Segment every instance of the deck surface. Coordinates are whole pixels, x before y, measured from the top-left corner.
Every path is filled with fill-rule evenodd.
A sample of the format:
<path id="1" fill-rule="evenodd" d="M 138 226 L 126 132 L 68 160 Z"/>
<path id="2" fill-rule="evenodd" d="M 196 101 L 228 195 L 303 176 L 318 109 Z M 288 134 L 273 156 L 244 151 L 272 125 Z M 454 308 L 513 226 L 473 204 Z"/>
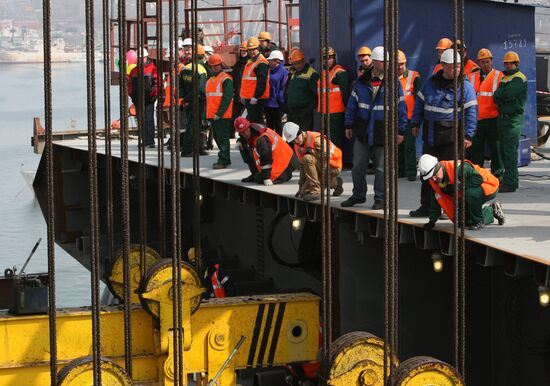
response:
<path id="1" fill-rule="evenodd" d="M 504 226 L 490 225 L 479 231 L 466 231 L 466 237 L 476 243 L 550 266 L 550 161 L 533 161 L 529 166 L 520 168 L 520 188 L 517 192 L 499 194 L 497 199 L 502 203 L 506 217 L 506 222 Z M 243 162 L 238 152 L 234 150 L 232 141 L 231 159 L 233 163 L 226 169 L 214 170 L 210 167 L 217 160 L 216 151 L 211 151 L 209 156 L 200 156 L 200 171 L 201 177 L 228 184 L 243 186 L 247 188 L 293 198 L 298 189 L 298 172 L 294 172 L 294 177 L 289 182 L 270 187 L 266 187 L 262 185 L 241 183 L 241 179 L 249 175 L 248 168 Z M 428 220 L 424 218 L 417 219 L 409 217 L 409 210 L 419 207 L 420 181 L 410 182 L 405 179 L 399 179 L 398 197 L 399 205 L 399 222 L 420 226 Z M 351 170 L 346 170 L 341 174 L 344 181 L 344 194 L 340 197 L 331 198 L 331 206 L 361 214 L 379 217 L 383 215 L 383 210 L 374 211 L 370 209 L 373 202 L 372 184 L 374 176 L 367 176 L 369 190 L 366 203 L 345 209 L 340 207 L 340 203 L 352 194 Z M 87 138 L 55 142 L 57 145 L 87 151 Z M 157 149 L 146 149 L 146 163 L 157 167 Z M 137 141 L 130 141 L 129 146 L 129 160 L 137 162 L 138 158 Z M 181 158 L 181 172 L 192 174 L 192 158 Z M 452 223 L 447 220 L 437 222 L 436 231 L 452 232 Z M 120 156 L 120 141 L 112 141 L 112 153 L 115 158 Z M 104 154 L 104 140 L 97 140 L 98 152 Z M 170 168 L 169 152 L 165 153 L 165 167 Z"/>

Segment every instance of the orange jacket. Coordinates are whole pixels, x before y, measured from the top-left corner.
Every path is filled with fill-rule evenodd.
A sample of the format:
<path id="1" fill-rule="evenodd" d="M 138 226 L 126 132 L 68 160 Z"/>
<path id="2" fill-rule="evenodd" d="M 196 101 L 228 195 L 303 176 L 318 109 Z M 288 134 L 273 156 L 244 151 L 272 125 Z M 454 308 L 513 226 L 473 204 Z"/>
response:
<path id="1" fill-rule="evenodd" d="M 481 81 L 480 70 L 470 74 L 469 79 L 473 86 L 477 96 L 478 106 L 478 120 L 496 118 L 499 116 L 498 108 L 493 99 L 494 92 L 496 91 L 500 84 L 501 79 L 504 76 L 502 72 L 494 69 Z"/>
<path id="2" fill-rule="evenodd" d="M 302 161 L 305 154 L 312 151 L 316 149 L 315 140 L 321 136 L 321 133 L 317 132 L 309 131 L 304 132 L 305 137 L 303 143 L 300 147 L 295 141 L 294 150 L 296 154 L 300 161 Z M 330 167 L 334 169 L 342 169 L 342 154 L 341 150 L 337 147 L 329 140 L 330 163 Z"/>
<path id="3" fill-rule="evenodd" d="M 165 95 L 163 105 L 164 108 L 169 108 L 171 99 L 173 93 L 171 92 L 170 85 L 170 74 L 168 74 L 166 78 L 166 80 L 164 90 Z M 182 63 L 178 63 L 178 74 L 184 66 Z M 175 99 L 171 102 L 175 104 L 176 106 Z"/>
<path id="4" fill-rule="evenodd" d="M 326 95 L 329 94 L 329 113 L 338 113 L 345 112 L 345 107 L 343 99 L 343 95 L 341 90 L 339 86 L 333 83 L 335 76 L 342 71 L 346 71 L 343 67 L 339 65 L 335 65 L 329 72 L 328 83 L 328 89 L 325 89 L 326 76 L 326 72 L 327 71 L 323 70 L 320 78 L 317 83 L 318 101 L 318 112 L 322 111 L 326 104 Z M 321 102 L 321 83 L 323 86 L 323 99 Z"/>
<path id="5" fill-rule="evenodd" d="M 249 59 L 246 64 L 243 71 L 241 83 L 240 93 L 240 97 L 244 99 L 249 99 L 253 98 L 255 93 L 257 82 L 255 71 L 254 71 L 258 64 L 262 63 L 269 64 L 266 58 L 261 54 L 259 54 L 256 60 L 253 61 Z M 265 99 L 269 98 L 270 94 L 269 71 L 268 71 L 266 87 L 262 95 L 259 99 Z"/>
<path id="6" fill-rule="evenodd" d="M 414 89 L 414 83 L 415 79 L 419 76 L 419 73 L 415 71 L 409 69 L 407 78 L 401 76 L 400 80 L 403 90 L 405 100 L 407 108 L 407 117 L 409 120 L 412 118 L 414 107 L 415 100 Z"/>
<path id="7" fill-rule="evenodd" d="M 216 114 L 217 113 L 221 103 L 223 95 L 223 83 L 228 79 L 232 79 L 232 77 L 226 73 L 222 71 L 215 77 L 210 77 L 206 84 L 206 101 L 207 105 L 206 112 L 206 119 L 213 119 Z M 233 105 L 233 98 L 228 107 L 221 118 L 225 118 L 228 119 L 232 117 Z"/>
<path id="8" fill-rule="evenodd" d="M 254 142 L 254 146 L 253 155 L 258 172 L 262 173 L 262 169 L 271 168 L 271 174 L 270 179 L 274 181 L 283 173 L 288 166 L 293 155 L 293 151 L 289 145 L 274 131 L 268 128 L 266 128 L 264 133 L 257 137 Z M 262 165 L 260 161 L 260 156 L 256 149 L 255 144 L 256 141 L 265 135 L 269 140 L 271 144 L 272 158 L 272 165 Z"/>

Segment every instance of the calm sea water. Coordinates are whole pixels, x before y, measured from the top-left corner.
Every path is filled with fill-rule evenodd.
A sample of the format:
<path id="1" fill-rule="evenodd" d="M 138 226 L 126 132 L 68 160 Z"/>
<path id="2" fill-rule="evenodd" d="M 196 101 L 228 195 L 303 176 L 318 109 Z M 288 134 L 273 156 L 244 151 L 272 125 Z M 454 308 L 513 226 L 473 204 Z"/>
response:
<path id="1" fill-rule="evenodd" d="M 0 270 L 14 266 L 21 268 L 36 241 L 41 237 L 42 241 L 25 272 L 46 272 L 47 266 L 46 224 L 38 204 L 31 189 L 22 175 L 21 170 L 36 170 L 40 156 L 33 153 L 30 143 L 33 117 L 38 116 L 44 123 L 43 74 L 42 64 L 0 64 L 0 249 Z M 77 129 L 87 128 L 86 115 L 86 63 L 73 64 L 53 64 L 52 72 L 53 102 L 53 130 L 64 130 L 69 128 L 72 120 Z M 57 284 L 57 301 L 59 307 L 85 306 L 90 304 L 90 273 L 60 248 L 56 246 Z M 103 127 L 103 84 L 102 63 L 96 63 L 97 69 L 96 92 L 100 94 L 97 99 L 97 117 L 98 127 Z M 118 111 L 118 93 L 116 88 L 111 88 L 113 101 L 113 111 Z"/>

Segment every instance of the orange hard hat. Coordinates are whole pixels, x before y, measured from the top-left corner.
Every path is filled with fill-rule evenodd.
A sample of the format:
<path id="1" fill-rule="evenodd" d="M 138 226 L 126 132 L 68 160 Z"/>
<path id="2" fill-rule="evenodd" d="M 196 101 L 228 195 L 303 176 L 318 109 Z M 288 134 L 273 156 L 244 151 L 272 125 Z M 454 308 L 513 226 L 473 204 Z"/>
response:
<path id="1" fill-rule="evenodd" d="M 136 108 L 134 104 L 131 104 L 129 108 L 129 115 L 131 116 L 135 116 L 137 115 L 136 110 Z"/>
<path id="2" fill-rule="evenodd" d="M 372 52 L 370 48 L 366 46 L 362 46 L 358 51 L 357 56 L 359 57 L 365 55 L 372 55 Z"/>
<path id="3" fill-rule="evenodd" d="M 197 46 L 197 55 L 205 55 L 205 50 L 203 45 L 199 44 Z"/>
<path id="4" fill-rule="evenodd" d="M 322 52 L 323 56 L 327 55 L 327 53 L 329 57 L 333 56 L 337 55 L 336 54 L 335 50 L 331 47 L 330 46 L 328 47 L 323 48 Z"/>
<path id="5" fill-rule="evenodd" d="M 240 46 L 240 51 L 247 51 L 247 41 L 243 41 Z"/>
<path id="6" fill-rule="evenodd" d="M 304 60 L 305 58 L 304 54 L 298 49 L 294 49 L 290 54 L 289 58 L 291 63 L 296 62 L 298 62 Z"/>
<path id="7" fill-rule="evenodd" d="M 481 48 L 483 49 L 480 49 L 477 55 L 477 60 L 490 59 L 494 58 L 490 50 L 485 48 Z"/>
<path id="8" fill-rule="evenodd" d="M 259 42 L 258 38 L 254 37 L 250 37 L 247 41 L 247 49 L 255 49 L 259 47 Z"/>
<path id="9" fill-rule="evenodd" d="M 398 63 L 401 64 L 408 62 L 405 54 L 402 50 L 398 50 Z"/>
<path id="10" fill-rule="evenodd" d="M 271 37 L 270 33 L 266 31 L 263 31 L 259 33 L 258 39 L 261 40 L 267 40 L 271 41 Z"/>
<path id="11" fill-rule="evenodd" d="M 248 129 L 250 125 L 250 123 L 246 118 L 242 117 L 237 117 L 234 122 L 234 127 L 235 129 L 238 133 L 242 133 L 246 131 L 246 129 Z"/>
<path id="12" fill-rule="evenodd" d="M 504 55 L 503 62 L 506 63 L 512 63 L 516 62 L 519 63 L 520 61 L 519 55 L 515 52 L 513 51 L 509 51 Z"/>
<path id="13" fill-rule="evenodd" d="M 209 59 L 208 62 L 211 66 L 218 65 L 219 65 L 222 63 L 222 59 L 221 55 L 217 54 L 212 54 Z"/>
<path id="14" fill-rule="evenodd" d="M 452 45 L 453 44 L 451 40 L 447 38 L 443 38 L 439 40 L 436 46 L 436 49 L 441 50 L 449 49 Z"/>

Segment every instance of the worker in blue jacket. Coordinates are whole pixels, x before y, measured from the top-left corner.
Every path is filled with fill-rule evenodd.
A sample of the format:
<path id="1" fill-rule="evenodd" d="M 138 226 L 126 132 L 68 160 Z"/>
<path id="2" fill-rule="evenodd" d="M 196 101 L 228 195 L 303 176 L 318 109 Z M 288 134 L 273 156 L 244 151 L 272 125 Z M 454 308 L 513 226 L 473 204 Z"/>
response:
<path id="1" fill-rule="evenodd" d="M 454 103 L 455 99 L 454 88 L 454 78 L 459 77 L 459 85 L 463 84 L 465 117 L 464 128 L 464 144 L 465 150 L 471 146 L 477 123 L 477 98 L 473 87 L 466 77 L 460 74 L 460 54 L 457 52 L 457 66 L 454 65 L 454 49 L 447 49 L 441 56 L 442 69 L 430 77 L 425 83 L 416 97 L 414 110 L 410 125 L 413 135 L 417 136 L 421 124 L 423 124 L 423 154 L 429 154 L 439 159 L 454 159 Z M 409 212 L 411 217 L 428 217 L 432 193 L 429 183 L 422 181 L 420 207 Z M 458 113 L 459 125 L 462 118 L 461 107 L 461 92 L 459 87 L 457 96 L 459 109 Z"/>
<path id="2" fill-rule="evenodd" d="M 352 170 L 353 188 L 352 196 L 340 204 L 343 208 L 366 202 L 367 189 L 366 176 L 369 159 L 373 159 L 375 171 L 373 210 L 383 209 L 384 189 L 384 92 L 385 88 L 384 73 L 384 47 L 376 47 L 372 52 L 371 58 L 373 64 L 358 78 L 348 102 L 345 113 L 345 134 L 348 139 L 355 137 L 353 152 L 353 166 Z M 403 141 L 407 122 L 407 110 L 401 85 L 397 79 L 399 87 L 398 106 L 398 134 L 396 140 L 398 144 Z"/>

